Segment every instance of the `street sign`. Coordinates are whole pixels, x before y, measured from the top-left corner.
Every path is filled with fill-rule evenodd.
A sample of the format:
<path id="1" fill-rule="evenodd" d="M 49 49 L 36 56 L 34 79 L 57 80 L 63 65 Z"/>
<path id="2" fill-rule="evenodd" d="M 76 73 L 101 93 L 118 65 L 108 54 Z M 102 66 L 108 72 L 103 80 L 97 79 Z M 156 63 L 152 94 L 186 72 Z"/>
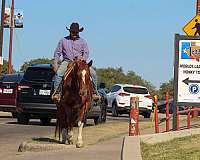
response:
<path id="1" fill-rule="evenodd" d="M 174 98 L 177 105 L 183 105 L 190 106 L 194 105 L 196 106 L 200 105 L 200 38 L 192 36 L 194 37 L 176 35 L 175 38 L 175 64 L 174 68 L 175 78 L 175 88 L 174 92 L 175 96 Z"/>
<path id="2" fill-rule="evenodd" d="M 183 27 L 183 31 L 189 36 L 200 36 L 200 15 L 196 15 L 194 18 Z"/>

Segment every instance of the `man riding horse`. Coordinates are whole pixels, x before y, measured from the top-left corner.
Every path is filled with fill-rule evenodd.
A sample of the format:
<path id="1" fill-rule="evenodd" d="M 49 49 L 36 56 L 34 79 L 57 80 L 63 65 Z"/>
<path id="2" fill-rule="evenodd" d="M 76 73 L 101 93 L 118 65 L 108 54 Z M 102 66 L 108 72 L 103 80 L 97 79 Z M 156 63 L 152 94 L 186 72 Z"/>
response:
<path id="1" fill-rule="evenodd" d="M 63 76 L 67 69 L 68 64 L 74 60 L 77 59 L 79 59 L 87 61 L 87 60 L 89 56 L 89 50 L 87 44 L 85 40 L 79 36 L 79 32 L 81 32 L 85 29 L 83 27 L 79 28 L 79 24 L 77 23 L 72 23 L 70 26 L 70 28 L 66 27 L 70 34 L 60 40 L 54 53 L 54 61 L 53 68 L 56 74 L 55 78 L 54 87 L 54 92 L 52 95 L 52 100 L 56 103 L 60 102 L 61 97 L 61 93 L 60 84 L 62 80 Z M 92 96 L 95 101 L 100 99 L 100 97 L 97 91 L 97 86 L 96 73 L 94 69 L 95 68 L 90 67 L 90 71 L 93 84 L 94 92 L 93 96 Z M 58 68 L 58 65 L 61 56 L 63 57 L 62 62 Z"/>

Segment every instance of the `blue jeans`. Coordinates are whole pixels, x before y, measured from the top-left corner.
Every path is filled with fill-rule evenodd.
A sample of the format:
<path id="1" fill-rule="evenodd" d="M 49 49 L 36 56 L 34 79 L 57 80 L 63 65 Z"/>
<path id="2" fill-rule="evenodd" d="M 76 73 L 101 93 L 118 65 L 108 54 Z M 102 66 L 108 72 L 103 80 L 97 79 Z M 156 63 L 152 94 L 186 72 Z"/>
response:
<path id="1" fill-rule="evenodd" d="M 68 64 L 71 62 L 66 60 L 62 62 L 58 69 L 55 77 L 54 86 L 54 90 L 57 90 L 59 86 L 60 82 L 61 84 L 62 78 L 63 77 L 65 72 L 66 72 Z M 97 79 L 96 72 L 93 67 L 90 67 L 90 71 L 93 84 L 94 89 L 97 90 Z"/>

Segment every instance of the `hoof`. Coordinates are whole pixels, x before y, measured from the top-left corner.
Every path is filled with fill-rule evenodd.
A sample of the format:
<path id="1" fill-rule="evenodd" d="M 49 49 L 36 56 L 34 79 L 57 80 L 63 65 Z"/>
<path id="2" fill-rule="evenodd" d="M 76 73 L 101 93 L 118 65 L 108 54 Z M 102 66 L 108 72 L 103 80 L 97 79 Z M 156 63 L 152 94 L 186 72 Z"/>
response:
<path id="1" fill-rule="evenodd" d="M 76 146 L 76 148 L 83 148 L 84 147 L 83 143 L 77 143 Z"/>
<path id="2" fill-rule="evenodd" d="M 71 145 L 75 144 L 74 143 L 73 140 L 68 140 L 68 144 Z"/>
<path id="3" fill-rule="evenodd" d="M 67 141 L 63 140 L 62 139 L 61 144 L 66 144 L 66 142 Z"/>

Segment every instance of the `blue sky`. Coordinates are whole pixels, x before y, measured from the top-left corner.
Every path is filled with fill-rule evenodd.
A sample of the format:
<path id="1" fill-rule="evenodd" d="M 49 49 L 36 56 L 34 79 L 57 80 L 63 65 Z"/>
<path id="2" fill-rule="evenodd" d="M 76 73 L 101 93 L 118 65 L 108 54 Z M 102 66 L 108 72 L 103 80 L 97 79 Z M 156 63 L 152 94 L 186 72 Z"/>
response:
<path id="1" fill-rule="evenodd" d="M 174 35 L 176 33 L 183 34 L 182 27 L 195 16 L 195 6 L 196 0 L 135 0 L 120 0 L 122 1 L 110 0 L 42 0 L 26 1 L 28 0 L 15 0 L 15 8 L 23 10 L 24 16 L 24 29 L 16 29 L 14 33 L 13 60 L 14 67 L 17 71 L 23 63 L 31 59 L 44 57 L 53 58 L 53 52 L 59 39 L 68 34 L 65 28 L 66 25 L 69 26 L 71 22 L 75 21 L 80 23 L 85 29 L 80 35 L 87 40 L 90 50 L 90 58 L 94 60 L 94 64 L 97 68 L 118 67 L 122 67 L 126 73 L 129 69 L 135 72 L 144 79 L 150 81 L 154 86 L 159 87 L 161 83 L 165 82 L 173 77 Z M 5 28 L 4 37 L 4 44 L 3 55 L 7 60 L 8 54 L 8 50 L 9 30 Z M 6 0 L 7 7 L 11 5 L 11 0 Z"/>

